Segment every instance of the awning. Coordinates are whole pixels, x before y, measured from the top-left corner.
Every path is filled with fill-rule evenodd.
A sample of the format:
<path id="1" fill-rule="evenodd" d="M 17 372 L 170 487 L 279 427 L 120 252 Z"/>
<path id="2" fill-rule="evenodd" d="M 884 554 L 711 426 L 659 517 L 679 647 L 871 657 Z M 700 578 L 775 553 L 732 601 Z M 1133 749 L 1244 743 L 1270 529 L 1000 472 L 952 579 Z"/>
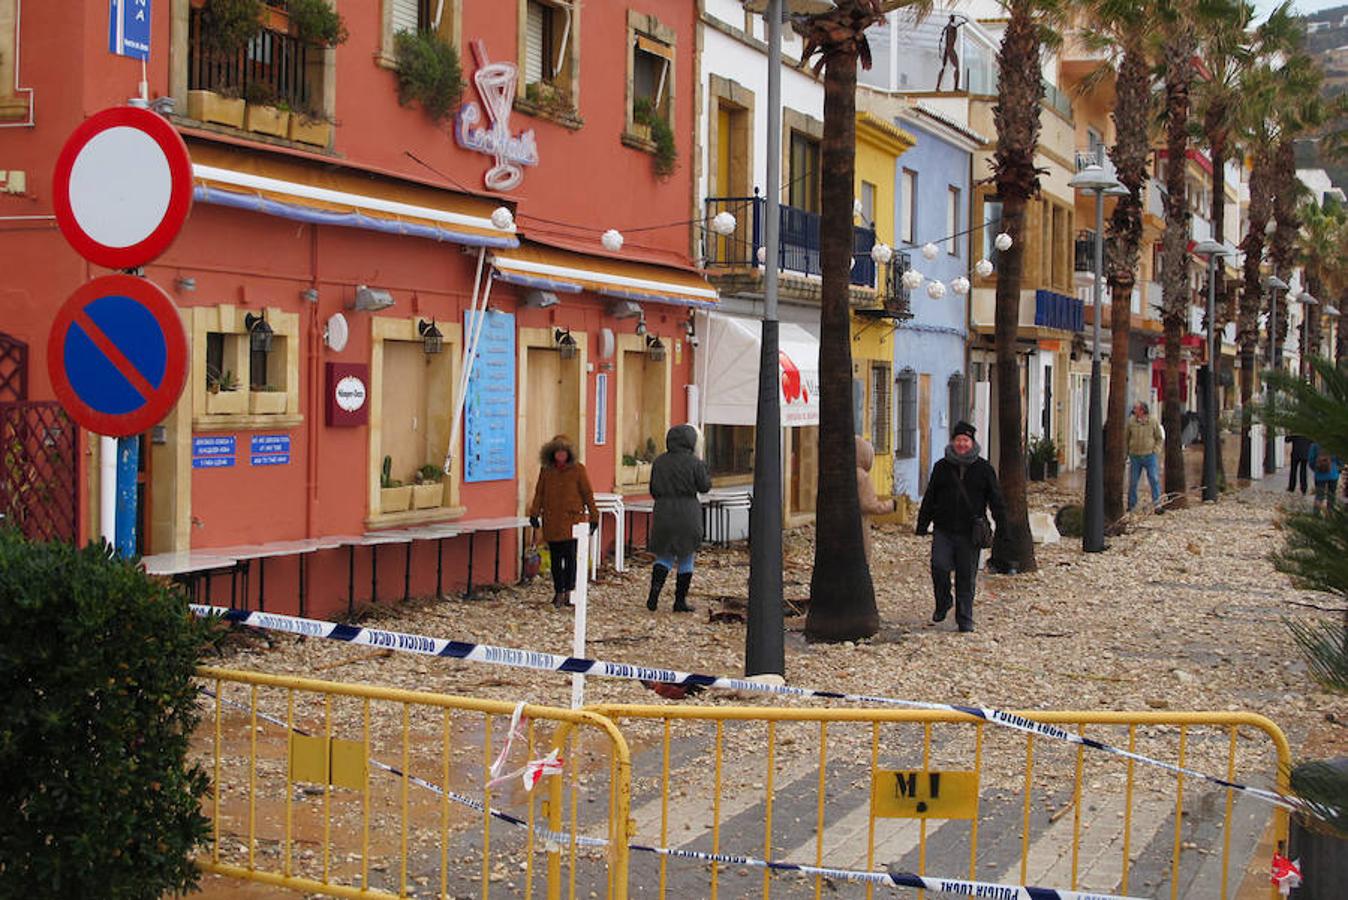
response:
<path id="1" fill-rule="evenodd" d="M 354 228 L 492 248 L 518 247 L 514 224 L 503 230 L 492 225 L 491 214 L 496 205 L 492 200 L 340 169 L 320 169 L 307 162 L 282 157 L 257 155 L 195 142 L 189 146 L 193 164 L 194 198 L 197 202 L 227 206 L 309 223 Z"/>
<path id="2" fill-rule="evenodd" d="M 523 286 L 572 294 L 584 290 L 620 299 L 655 302 L 705 308 L 714 306 L 718 298 L 717 293 L 702 276 L 694 272 L 673 267 L 589 255 L 530 242 L 515 249 L 493 254 L 492 261 L 497 279 Z"/>
<path id="3" fill-rule="evenodd" d="M 761 321 L 709 313 L 699 315 L 696 327 L 701 343 L 697 350 L 696 376 L 702 405 L 701 420 L 703 424 L 754 425 L 756 421 L 761 332 Z M 779 362 L 781 393 L 781 418 L 784 428 L 819 425 L 818 372 L 819 339 L 800 324 L 782 323 L 779 327 Z"/>

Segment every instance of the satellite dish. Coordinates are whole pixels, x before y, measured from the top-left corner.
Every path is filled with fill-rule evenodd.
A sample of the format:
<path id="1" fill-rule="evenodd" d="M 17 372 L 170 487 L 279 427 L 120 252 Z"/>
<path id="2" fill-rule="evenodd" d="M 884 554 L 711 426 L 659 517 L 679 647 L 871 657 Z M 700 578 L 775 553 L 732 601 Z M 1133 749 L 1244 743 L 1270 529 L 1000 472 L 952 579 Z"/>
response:
<path id="1" fill-rule="evenodd" d="M 599 335 L 599 351 L 598 355 L 601 360 L 608 360 L 613 357 L 615 348 L 615 339 L 613 330 L 609 328 L 601 328 Z"/>
<path id="2" fill-rule="evenodd" d="M 349 327 L 346 319 L 343 314 L 339 312 L 330 317 L 324 331 L 324 341 L 334 352 L 340 352 L 346 347 L 349 337 Z"/>

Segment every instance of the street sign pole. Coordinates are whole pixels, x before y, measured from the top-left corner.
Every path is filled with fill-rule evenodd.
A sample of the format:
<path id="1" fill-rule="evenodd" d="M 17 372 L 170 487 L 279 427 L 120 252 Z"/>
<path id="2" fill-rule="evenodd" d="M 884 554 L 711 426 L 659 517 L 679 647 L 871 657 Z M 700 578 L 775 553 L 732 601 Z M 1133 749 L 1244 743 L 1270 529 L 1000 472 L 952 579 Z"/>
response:
<path id="1" fill-rule="evenodd" d="M 137 479 L 139 464 L 139 436 L 121 437 L 117 441 L 117 462 L 115 483 L 116 495 L 115 526 L 115 546 L 121 557 L 130 558 L 136 554 L 137 492 Z"/>

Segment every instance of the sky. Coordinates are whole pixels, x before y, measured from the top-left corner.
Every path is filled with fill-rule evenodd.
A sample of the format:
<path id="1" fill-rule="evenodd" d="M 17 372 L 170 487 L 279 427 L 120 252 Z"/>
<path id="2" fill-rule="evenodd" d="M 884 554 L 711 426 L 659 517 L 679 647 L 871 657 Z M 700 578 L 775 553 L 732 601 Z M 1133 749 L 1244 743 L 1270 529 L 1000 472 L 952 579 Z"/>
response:
<path id="1" fill-rule="evenodd" d="M 1319 11 L 1333 8 L 1348 5 L 1348 0 L 1294 0 L 1294 7 L 1303 14 L 1313 13 Z M 1255 4 L 1262 18 L 1279 5 L 1279 0 L 1256 0 Z"/>

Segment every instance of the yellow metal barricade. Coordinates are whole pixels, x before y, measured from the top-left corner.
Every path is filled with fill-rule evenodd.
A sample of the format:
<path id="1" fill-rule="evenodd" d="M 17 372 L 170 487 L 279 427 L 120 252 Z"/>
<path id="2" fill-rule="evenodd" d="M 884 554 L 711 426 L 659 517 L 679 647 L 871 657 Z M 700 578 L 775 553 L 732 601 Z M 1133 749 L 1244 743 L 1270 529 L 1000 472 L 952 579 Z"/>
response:
<path id="1" fill-rule="evenodd" d="M 610 721 L 590 711 L 525 706 L 525 720 L 502 764 L 515 777 L 491 787 L 489 769 L 506 744 L 516 706 L 511 703 L 204 667 L 197 673 L 207 711 L 193 741 L 193 753 L 213 782 L 203 805 L 212 825 L 207 850 L 197 862 L 204 872 L 307 892 L 346 897 L 459 896 L 496 893 L 561 897 L 563 882 L 607 884 L 609 897 L 626 898 L 628 859 L 626 833 L 631 766 L 627 742 Z M 522 767 L 556 749 L 563 762 L 561 776 L 544 777 L 536 790 L 525 790 Z M 547 820 L 569 823 L 566 831 L 545 828 Z"/>
<path id="2" fill-rule="evenodd" d="M 1265 874 L 1272 847 L 1286 847 L 1287 812 L 1234 789 L 1102 751 L 992 725 L 962 713 L 916 710 L 601 705 L 586 708 L 617 723 L 633 749 L 635 771 L 630 839 L 634 844 L 678 849 L 684 856 L 632 853 L 631 883 L 658 886 L 660 897 L 826 896 L 873 896 L 874 884 L 844 886 L 841 882 L 698 858 L 698 853 L 724 854 L 841 869 L 875 871 L 890 866 L 923 875 L 1154 897 L 1233 897 L 1244 881 L 1276 895 Z M 1103 743 L 1233 782 L 1285 788 L 1290 749 L 1279 727 L 1262 716 L 1242 713 L 1033 711 L 1020 714 Z"/>

